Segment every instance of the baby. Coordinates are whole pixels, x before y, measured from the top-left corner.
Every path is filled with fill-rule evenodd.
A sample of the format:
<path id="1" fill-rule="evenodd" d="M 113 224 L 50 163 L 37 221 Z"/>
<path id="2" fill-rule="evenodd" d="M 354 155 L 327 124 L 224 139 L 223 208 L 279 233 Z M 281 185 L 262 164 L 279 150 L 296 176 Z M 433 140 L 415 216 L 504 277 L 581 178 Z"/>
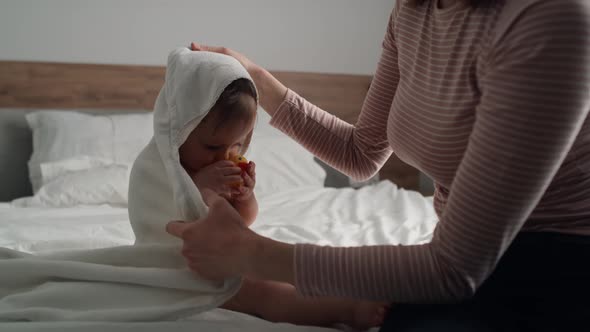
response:
<path id="1" fill-rule="evenodd" d="M 206 188 L 215 192 L 229 201 L 244 219 L 248 226 L 254 222 L 258 211 L 258 205 L 253 192 L 255 181 L 255 164 L 251 161 L 245 171 L 228 159 L 233 156 L 244 153 L 248 146 L 255 122 L 257 106 L 255 86 L 248 79 L 242 78 L 234 81 L 226 87 L 213 107 L 180 147 L 179 154 L 181 165 L 191 177 L 200 191 Z"/>
<path id="2" fill-rule="evenodd" d="M 200 190 L 207 188 L 227 199 L 243 218 L 248 227 L 255 221 L 258 210 L 258 204 L 253 190 L 256 183 L 255 163 L 251 161 L 245 171 L 228 160 L 233 155 L 244 153 L 248 146 L 255 122 L 257 109 L 256 90 L 252 82 L 247 79 L 238 79 L 229 84 L 206 116 L 180 147 L 179 152 L 181 164 Z M 318 299 L 309 299 L 298 296 L 293 285 L 267 281 L 246 279 L 238 293 L 221 307 L 227 309 L 252 314 L 273 322 L 286 322 L 296 324 L 326 326 L 341 323 L 362 329 L 380 325 L 386 310 L 382 304 L 341 299 L 322 298 Z"/>
<path id="3" fill-rule="evenodd" d="M 136 245 L 178 246 L 180 241 L 165 231 L 166 223 L 171 220 L 194 220 L 204 215 L 207 209 L 200 194 L 204 189 L 212 190 L 229 201 L 242 217 L 246 226 L 250 226 L 257 217 L 258 205 L 254 192 L 256 181 L 256 165 L 252 161 L 243 170 L 228 159 L 244 154 L 248 148 L 256 119 L 258 98 L 256 89 L 248 73 L 235 59 L 220 54 L 205 52 L 193 52 L 185 48 L 179 48 L 169 54 L 165 83 L 156 102 L 154 113 L 154 137 L 137 158 L 131 171 L 129 190 L 129 217 L 136 239 Z M 260 280 L 245 279 L 240 285 L 236 278 L 227 282 L 233 295 L 238 286 L 240 288 L 228 302 L 224 296 L 220 301 L 223 308 L 258 316 L 271 321 L 307 325 L 327 326 L 339 323 L 363 329 L 381 324 L 385 311 L 384 305 L 375 303 L 332 298 L 310 299 L 298 296 L 293 285 Z M 187 267 L 179 254 L 178 261 L 166 263 L 173 267 Z"/>

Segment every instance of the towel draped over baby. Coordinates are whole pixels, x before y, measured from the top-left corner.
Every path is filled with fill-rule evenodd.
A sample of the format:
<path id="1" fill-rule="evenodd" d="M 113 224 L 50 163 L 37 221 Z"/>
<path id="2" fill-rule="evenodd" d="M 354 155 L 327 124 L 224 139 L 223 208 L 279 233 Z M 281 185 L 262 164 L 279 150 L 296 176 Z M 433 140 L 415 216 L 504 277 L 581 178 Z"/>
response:
<path id="1" fill-rule="evenodd" d="M 198 190 L 180 163 L 178 149 L 211 109 L 225 88 L 232 82 L 241 78 L 251 79 L 247 72 L 239 62 L 228 56 L 207 52 L 194 52 L 186 48 L 178 48 L 171 52 L 168 58 L 165 83 L 158 96 L 154 111 L 154 137 L 138 157 L 131 171 L 129 191 L 129 217 L 136 239 L 135 245 L 108 248 L 33 255 L 0 247 L 0 321 L 49 321 L 72 320 L 97 321 L 144 321 L 180 319 L 221 305 L 235 294 L 240 286 L 240 278 L 231 278 L 217 282 L 206 281 L 189 271 L 180 253 L 181 241 L 164 232 L 166 223 L 171 220 L 195 220 L 206 213 L 207 209 Z"/>

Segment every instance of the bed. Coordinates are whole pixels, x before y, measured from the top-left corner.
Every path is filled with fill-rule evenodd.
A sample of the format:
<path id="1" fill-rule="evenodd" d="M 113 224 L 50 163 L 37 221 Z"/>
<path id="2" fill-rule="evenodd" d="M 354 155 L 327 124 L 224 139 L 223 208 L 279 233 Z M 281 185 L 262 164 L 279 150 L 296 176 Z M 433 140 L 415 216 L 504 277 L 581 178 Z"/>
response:
<path id="1" fill-rule="evenodd" d="M 126 116 L 139 116 L 142 120 L 131 125 L 136 136 L 147 135 L 138 123 L 149 123 L 149 111 L 162 84 L 164 69 L 160 67 L 12 62 L 0 62 L 0 202 L 0 246 L 29 253 L 101 248 L 133 244 L 134 238 L 128 220 L 124 194 L 124 172 L 111 183 L 106 180 L 88 186 L 111 185 L 99 197 L 83 194 L 84 185 L 71 179 L 60 182 L 46 174 L 61 169 L 64 146 L 70 144 L 72 131 L 101 132 L 106 125 L 125 126 Z M 258 162 L 260 214 L 252 229 L 262 234 L 285 242 L 309 242 L 319 244 L 345 246 L 402 243 L 423 243 L 430 239 L 436 220 L 431 198 L 417 192 L 420 176 L 416 170 L 392 157 L 378 176 L 366 183 L 353 183 L 345 176 L 318 161 L 268 125 L 262 113 L 252 143 L 251 158 Z M 221 309 L 214 309 L 180 321 L 166 322 L 109 323 L 88 321 L 62 322 L 4 323 L 0 330 L 13 331 L 51 330 L 70 331 L 167 331 L 173 329 L 179 331 L 329 331 L 334 329 L 316 328 L 266 322 L 257 318 Z M 356 118 L 370 82 L 369 76 L 276 72 L 276 76 L 291 88 L 318 105 L 351 123 Z M 104 137 L 93 141 L 108 142 L 113 151 L 131 149 L 128 137 L 120 140 Z M 38 184 L 30 160 L 51 158 L 44 170 Z M 38 150 L 53 141 L 54 148 L 45 148 L 44 156 Z M 77 158 L 75 165 L 85 164 L 88 160 Z M 83 127 L 92 120 L 95 125 L 90 129 Z M 77 120 L 70 120 L 72 113 L 80 116 Z M 58 127 L 50 128 L 51 118 Z M 52 134 L 39 134 L 44 131 L 53 130 Z"/>

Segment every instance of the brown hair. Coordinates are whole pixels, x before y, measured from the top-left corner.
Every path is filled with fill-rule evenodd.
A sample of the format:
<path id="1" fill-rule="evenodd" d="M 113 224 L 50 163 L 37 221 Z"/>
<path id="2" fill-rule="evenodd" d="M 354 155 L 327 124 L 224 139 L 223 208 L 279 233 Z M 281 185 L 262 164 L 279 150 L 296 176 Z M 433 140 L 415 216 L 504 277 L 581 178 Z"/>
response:
<path id="1" fill-rule="evenodd" d="M 243 116 L 248 115 L 249 105 L 245 103 L 241 97 L 244 94 L 251 97 L 256 101 L 257 99 L 257 93 L 254 84 L 249 79 L 241 78 L 234 81 L 227 86 L 222 93 L 211 110 L 211 112 L 216 111 L 222 120 L 236 116 L 240 117 Z"/>
<path id="2" fill-rule="evenodd" d="M 218 122 L 216 126 L 217 128 L 230 119 L 241 121 L 249 121 L 250 117 L 253 115 L 256 116 L 256 109 L 253 114 L 252 114 L 251 105 L 243 100 L 243 95 L 251 97 L 257 102 L 257 92 L 253 82 L 245 78 L 241 78 L 234 81 L 227 86 L 221 94 L 216 102 L 207 115 L 202 121 L 201 123 L 208 121 L 213 113 Z M 245 153 L 251 141 L 252 132 L 250 132 L 245 141 L 240 152 L 241 153 Z"/>

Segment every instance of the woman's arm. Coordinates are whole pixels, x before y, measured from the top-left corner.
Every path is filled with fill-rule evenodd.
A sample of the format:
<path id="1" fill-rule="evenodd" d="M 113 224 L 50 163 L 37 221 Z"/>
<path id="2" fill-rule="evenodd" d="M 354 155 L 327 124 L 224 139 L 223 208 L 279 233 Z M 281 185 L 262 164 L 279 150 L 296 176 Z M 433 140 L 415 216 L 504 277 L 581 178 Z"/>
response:
<path id="1" fill-rule="evenodd" d="M 356 179 L 365 179 L 375 175 L 392 153 L 387 136 L 387 121 L 399 78 L 397 63 L 397 51 L 393 34 L 394 12 L 391 17 L 383 45 L 383 52 L 356 125 L 352 125 L 320 109 L 288 89 L 267 71 L 254 64 L 242 55 L 229 49 L 194 45 L 193 49 L 219 52 L 236 57 L 246 68 L 253 78 L 259 92 L 261 105 L 272 117 L 271 124 L 291 137 L 322 160 L 344 173 Z"/>
<path id="2" fill-rule="evenodd" d="M 295 140 L 326 163 L 357 180 L 364 180 L 376 174 L 390 156 L 392 152 L 387 135 L 387 124 L 392 103 L 399 80 L 399 72 L 397 64 L 397 49 L 393 34 L 395 10 L 391 16 L 386 35 L 383 42 L 383 50 L 374 76 L 356 124 L 352 125 L 310 103 L 289 89 L 284 100 L 272 115 L 271 124 Z"/>
<path id="3" fill-rule="evenodd" d="M 462 161 L 455 176 L 445 208 L 430 244 L 409 246 L 381 246 L 357 248 L 334 248 L 309 245 L 297 245 L 295 251 L 296 287 L 306 295 L 349 296 L 407 302 L 431 302 L 457 300 L 469 297 L 490 274 L 536 206 L 564 160 L 588 116 L 590 105 L 590 6 L 586 0 L 561 1 L 555 0 L 537 3 L 522 13 L 489 56 L 486 73 L 479 81 L 482 95 L 472 133 Z"/>
<path id="4" fill-rule="evenodd" d="M 245 273 L 260 278 L 294 283 L 300 293 L 316 296 L 341 296 L 401 302 L 437 302 L 459 300 L 470 296 L 489 275 L 544 193 L 576 138 L 590 110 L 590 7 L 584 0 L 539 2 L 521 16 L 493 53 L 487 75 L 480 83 L 483 93 L 470 141 L 453 183 L 446 208 L 436 229 L 431 243 L 411 246 L 374 246 L 351 248 L 335 248 L 301 244 L 295 246 L 266 239 L 241 226 L 217 203 L 205 222 L 187 224 L 169 223 L 168 231 L 184 238 L 187 256 L 193 269 L 207 277 L 216 278 Z"/>

